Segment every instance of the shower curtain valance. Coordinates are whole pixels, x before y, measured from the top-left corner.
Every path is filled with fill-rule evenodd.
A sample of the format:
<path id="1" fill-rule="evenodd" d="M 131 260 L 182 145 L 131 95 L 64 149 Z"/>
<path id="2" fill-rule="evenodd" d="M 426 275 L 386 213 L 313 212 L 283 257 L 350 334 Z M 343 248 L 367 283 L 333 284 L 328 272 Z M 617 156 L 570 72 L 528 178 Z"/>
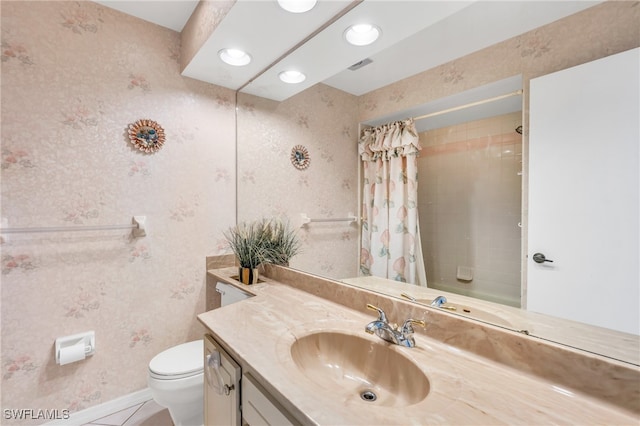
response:
<path id="1" fill-rule="evenodd" d="M 411 155 L 416 155 L 421 148 L 418 141 L 418 134 L 412 118 L 394 122 L 373 128 L 368 128 L 363 130 L 359 142 L 359 153 L 363 161 L 374 161 L 378 159 L 386 160 L 390 158 L 405 157 Z"/>

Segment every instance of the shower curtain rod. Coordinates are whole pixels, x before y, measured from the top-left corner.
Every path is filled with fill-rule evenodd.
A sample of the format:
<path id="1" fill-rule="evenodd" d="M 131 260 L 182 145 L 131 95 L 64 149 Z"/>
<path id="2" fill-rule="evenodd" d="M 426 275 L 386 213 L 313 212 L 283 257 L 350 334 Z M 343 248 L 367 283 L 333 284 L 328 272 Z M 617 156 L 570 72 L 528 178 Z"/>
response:
<path id="1" fill-rule="evenodd" d="M 463 105 L 455 107 L 450 108 L 443 110 L 419 116 L 413 118 L 414 121 L 441 115 L 446 113 L 453 112 L 464 109 L 496 101 L 507 98 L 512 96 L 521 95 L 523 92 L 522 88 L 513 92 L 473 102 Z"/>

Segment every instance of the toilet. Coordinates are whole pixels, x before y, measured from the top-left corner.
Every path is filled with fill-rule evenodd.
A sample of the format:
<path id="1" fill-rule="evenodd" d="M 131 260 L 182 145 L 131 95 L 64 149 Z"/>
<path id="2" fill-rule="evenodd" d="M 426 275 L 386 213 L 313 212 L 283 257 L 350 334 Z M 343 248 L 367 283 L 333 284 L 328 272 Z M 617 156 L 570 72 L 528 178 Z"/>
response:
<path id="1" fill-rule="evenodd" d="M 155 402 L 168 409 L 175 426 L 203 426 L 203 400 L 204 396 L 203 385 L 204 372 L 203 367 L 204 363 L 203 359 L 204 347 L 203 340 L 198 340 L 175 346 L 164 351 L 154 357 L 149 364 L 148 384 Z"/>
<path id="2" fill-rule="evenodd" d="M 204 345 L 203 340 L 196 340 L 169 348 L 157 355 L 150 361 L 148 371 L 148 383 L 152 396 L 156 403 L 168 409 L 175 426 L 202 426 L 204 421 Z M 221 305 L 225 306 L 239 301 L 251 296 L 234 286 L 223 283 L 218 283 L 215 290 L 221 294 Z"/>

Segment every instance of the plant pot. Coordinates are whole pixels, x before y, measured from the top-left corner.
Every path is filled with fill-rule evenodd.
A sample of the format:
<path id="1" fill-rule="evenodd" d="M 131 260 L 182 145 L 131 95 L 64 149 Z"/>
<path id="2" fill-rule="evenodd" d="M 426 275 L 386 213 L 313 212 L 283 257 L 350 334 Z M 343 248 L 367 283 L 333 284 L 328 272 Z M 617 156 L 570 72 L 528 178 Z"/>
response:
<path id="1" fill-rule="evenodd" d="M 247 285 L 256 284 L 258 281 L 258 270 L 256 267 L 255 269 L 251 268 L 240 267 L 238 268 L 239 276 L 239 281 Z"/>

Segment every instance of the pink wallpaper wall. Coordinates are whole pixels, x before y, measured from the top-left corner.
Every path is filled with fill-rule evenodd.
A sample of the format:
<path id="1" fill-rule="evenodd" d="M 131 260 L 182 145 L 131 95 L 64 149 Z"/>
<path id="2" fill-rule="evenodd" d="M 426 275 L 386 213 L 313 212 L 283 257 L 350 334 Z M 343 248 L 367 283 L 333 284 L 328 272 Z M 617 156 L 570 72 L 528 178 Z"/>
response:
<path id="1" fill-rule="evenodd" d="M 24 227 L 127 224 L 133 215 L 147 215 L 148 236 L 132 240 L 128 231 L 100 231 L 47 234 L 12 234 L 2 245 L 2 376 L 2 408 L 39 408 L 79 410 L 145 388 L 148 361 L 167 347 L 201 336 L 202 331 L 194 316 L 204 310 L 204 256 L 225 252 L 220 247 L 221 231 L 235 222 L 235 179 L 234 92 L 179 76 L 180 34 L 89 2 L 42 2 L 2 1 L 2 127 L 1 188 L 2 216 L 10 227 Z M 53 346 L 56 337 L 95 329 L 97 350 L 93 358 L 63 366 L 55 365 Z M 126 137 L 126 125 L 142 118 L 154 119 L 164 127 L 168 141 L 156 154 L 145 154 L 133 149 Z"/>
<path id="2" fill-rule="evenodd" d="M 357 163 L 357 97 L 322 84 L 318 84 L 280 103 L 241 93 L 238 99 L 238 203 L 239 220 L 276 216 L 288 218 L 298 230 L 302 243 L 302 252 L 291 260 L 292 267 L 331 278 L 353 277 L 357 275 L 358 227 L 347 222 L 315 223 L 299 229 L 302 212 L 313 218 L 338 218 L 357 213 L 358 168 Z M 291 149 L 297 145 L 304 145 L 309 152 L 310 164 L 307 169 L 297 170 L 290 162 Z"/>

